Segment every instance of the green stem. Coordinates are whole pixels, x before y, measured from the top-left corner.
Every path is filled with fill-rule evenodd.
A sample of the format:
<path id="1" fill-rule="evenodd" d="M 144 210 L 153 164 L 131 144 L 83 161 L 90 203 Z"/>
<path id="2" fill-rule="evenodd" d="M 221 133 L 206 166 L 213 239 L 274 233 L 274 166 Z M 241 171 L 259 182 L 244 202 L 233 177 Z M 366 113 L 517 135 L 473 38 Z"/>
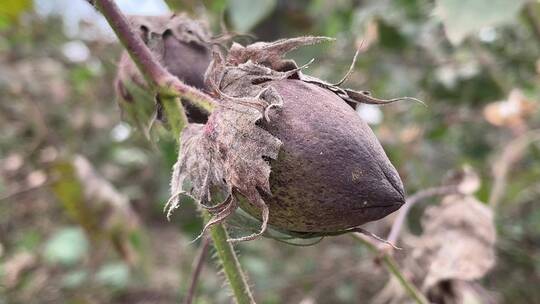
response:
<path id="1" fill-rule="evenodd" d="M 210 230 L 210 234 L 212 238 L 215 249 L 220 260 L 226 277 L 234 294 L 235 299 L 238 304 L 250 304 L 255 302 L 245 276 L 241 268 L 241 266 L 231 243 L 227 241 L 228 239 L 228 235 L 226 229 L 220 224 L 218 225 L 214 225 Z M 211 216 L 208 212 L 204 211 L 205 222 L 209 220 Z"/>
<path id="2" fill-rule="evenodd" d="M 394 258 L 390 255 L 379 250 L 377 246 L 371 242 L 363 235 L 359 233 L 351 233 L 351 236 L 365 245 L 369 250 L 378 255 L 381 255 L 383 263 L 390 273 L 398 280 L 400 284 L 414 301 L 419 304 L 428 304 L 429 302 L 421 292 L 415 287 L 413 283 L 408 280 L 403 274 Z"/>
<path id="3" fill-rule="evenodd" d="M 176 140 L 179 141 L 181 133 L 183 129 L 188 123 L 188 121 L 183 108 L 179 97 L 167 96 L 165 98 L 161 97 L 160 101 L 163 107 L 168 123 L 171 128 L 173 133 L 176 137 Z M 180 144 L 180 142 L 177 143 Z"/>
<path id="4" fill-rule="evenodd" d="M 151 52 L 138 35 L 134 33 L 126 19 L 112 0 L 94 0 L 95 5 L 105 17 L 128 52 L 149 84 L 156 90 L 163 106 L 173 132 L 178 138 L 187 121 L 184 110 L 180 101 L 181 97 L 187 98 L 195 104 L 211 112 L 215 103 L 211 97 L 195 88 L 187 85 L 169 73 L 153 56 Z M 232 290 L 237 303 L 255 303 L 248 284 L 232 245 L 227 241 L 228 237 L 225 228 L 221 225 L 216 225 L 209 231 L 227 279 Z M 206 211 L 203 215 L 206 221 L 210 220 Z"/>

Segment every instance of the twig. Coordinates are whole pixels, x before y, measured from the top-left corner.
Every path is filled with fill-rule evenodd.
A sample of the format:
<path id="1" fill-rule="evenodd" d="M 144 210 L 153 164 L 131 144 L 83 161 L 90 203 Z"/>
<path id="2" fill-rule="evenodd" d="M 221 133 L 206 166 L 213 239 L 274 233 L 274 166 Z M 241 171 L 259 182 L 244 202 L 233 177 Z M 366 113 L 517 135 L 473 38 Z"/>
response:
<path id="1" fill-rule="evenodd" d="M 449 194 L 458 193 L 458 187 L 454 185 L 450 186 L 443 186 L 425 189 L 418 192 L 411 196 L 407 199 L 405 204 L 401 207 L 393 224 L 390 232 L 387 238 L 387 241 L 393 244 L 396 244 L 400 233 L 409 211 L 416 203 L 425 199 L 435 196 L 440 196 Z"/>
<path id="2" fill-rule="evenodd" d="M 360 233 L 351 233 L 351 236 L 363 244 L 371 251 L 379 256 L 385 266 L 392 275 L 396 277 L 400 284 L 414 301 L 419 304 L 428 304 L 429 302 L 421 292 L 415 287 L 413 283 L 408 280 L 403 274 L 394 258 L 389 254 L 383 251 L 379 250 L 378 244 L 368 237 Z"/>
<path id="3" fill-rule="evenodd" d="M 206 236 L 202 240 L 200 251 L 194 262 L 194 266 L 193 270 L 189 289 L 183 304 L 191 304 L 193 300 L 198 282 L 199 277 L 204 265 L 204 262 L 208 253 L 210 241 Z"/>
<path id="4" fill-rule="evenodd" d="M 535 14 L 535 5 L 537 6 L 540 4 L 536 3 L 532 3 L 532 2 L 524 6 L 523 11 L 523 15 L 525 19 L 525 20 L 529 25 L 533 34 L 534 34 L 536 42 L 540 45 L 540 21 L 538 21 L 537 14 Z"/>
<path id="5" fill-rule="evenodd" d="M 3 196 L 0 196 L 0 201 L 2 201 L 7 200 L 20 195 L 42 188 L 49 185 L 54 181 L 50 180 L 46 182 L 38 185 L 30 186 L 14 191 Z"/>
<path id="6" fill-rule="evenodd" d="M 507 181 L 507 176 L 513 164 L 520 160 L 523 155 L 525 149 L 532 143 L 536 141 L 540 141 L 540 129 L 536 129 L 527 132 L 508 143 L 494 163 L 493 170 L 494 180 L 494 184 L 490 194 L 488 204 L 494 209 L 496 208 L 503 196 Z"/>
<path id="7" fill-rule="evenodd" d="M 211 97 L 195 88 L 189 86 L 167 72 L 158 62 L 140 38 L 131 29 L 126 19 L 112 0 L 97 0 L 92 1 L 105 17 L 127 50 L 131 57 L 147 80 L 156 90 L 160 99 L 164 106 L 167 117 L 177 139 L 187 120 L 179 98 L 184 97 L 190 99 L 193 103 L 210 111 L 216 103 Z M 210 232 L 213 242 L 237 303 L 254 303 L 253 297 L 250 290 L 233 248 L 231 244 L 227 241 L 228 237 L 225 228 L 221 225 L 215 225 Z M 207 222 L 210 216 L 204 211 L 204 217 Z"/>

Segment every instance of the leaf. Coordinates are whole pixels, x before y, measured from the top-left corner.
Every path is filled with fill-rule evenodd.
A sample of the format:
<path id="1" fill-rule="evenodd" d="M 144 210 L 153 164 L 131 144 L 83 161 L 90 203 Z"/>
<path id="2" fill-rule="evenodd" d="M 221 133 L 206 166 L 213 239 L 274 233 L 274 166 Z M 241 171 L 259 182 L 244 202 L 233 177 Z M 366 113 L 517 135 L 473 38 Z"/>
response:
<path id="1" fill-rule="evenodd" d="M 17 20 L 20 15 L 24 12 L 32 8 L 33 4 L 32 0 L 3 0 L 0 4 L 0 28 L 7 25 L 11 22 Z"/>
<path id="2" fill-rule="evenodd" d="M 51 172 L 56 181 L 53 185 L 54 192 L 71 218 L 75 220 L 82 226 L 89 237 L 96 240 L 106 236 L 111 240 L 120 256 L 130 263 L 135 261 L 138 257 L 130 243 L 129 236 L 133 233 L 144 233 L 140 226 L 137 215 L 131 207 L 128 197 L 120 192 L 107 180 L 100 175 L 86 158 L 80 155 L 75 155 L 73 159 L 61 161 L 54 165 Z"/>
<path id="3" fill-rule="evenodd" d="M 53 264 L 73 265 L 80 261 L 88 251 L 89 247 L 88 241 L 80 228 L 70 227 L 62 229 L 54 234 L 47 242 L 45 245 L 44 256 L 45 260 Z"/>
<path id="4" fill-rule="evenodd" d="M 81 286 L 85 283 L 88 278 L 88 274 L 87 271 L 81 270 L 76 270 L 71 272 L 70 272 L 62 276 L 60 283 L 61 286 L 65 288 L 73 288 L 73 289 L 77 288 Z"/>
<path id="5" fill-rule="evenodd" d="M 111 263 L 105 265 L 97 272 L 96 277 L 97 281 L 103 284 L 117 289 L 121 289 L 126 287 L 129 281 L 130 273 L 129 269 L 127 265 L 123 263 Z"/>
<path id="6" fill-rule="evenodd" d="M 458 46 L 468 35 L 473 34 L 482 28 L 488 26 L 493 26 L 511 22 L 527 0 L 470 0 L 466 1 L 458 0 L 438 0 L 433 13 L 443 22 L 446 34 L 451 43 Z"/>
<path id="7" fill-rule="evenodd" d="M 452 280 L 469 281 L 482 278 L 495 264 L 495 254 L 494 247 L 496 239 L 496 233 L 493 218 L 493 213 L 490 208 L 472 196 L 447 196 L 439 206 L 435 206 L 427 209 L 422 219 L 423 233 L 420 239 L 418 247 L 412 255 L 421 256 L 419 260 L 427 266 L 422 286 L 425 292 L 442 281 Z"/>
<path id="8" fill-rule="evenodd" d="M 423 233 L 418 237 L 408 234 L 404 235 L 403 239 L 408 252 L 402 263 L 404 271 L 418 288 L 422 288 L 422 292 L 429 296 L 432 303 L 466 303 L 465 298 L 485 296 L 474 282 L 486 275 L 489 270 L 495 265 L 495 250 L 496 234 L 493 211 L 489 207 L 472 196 L 459 194 L 446 196 L 439 205 L 428 207 L 421 219 Z M 375 303 L 406 303 L 409 297 L 397 279 L 393 277 L 379 294 Z M 491 303 L 483 299 L 482 303 Z"/>
<path id="9" fill-rule="evenodd" d="M 228 11 L 230 18 L 235 29 L 241 32 L 246 32 L 252 29 L 256 25 L 272 13 L 276 5 L 276 0 L 261 0 L 257 1 L 247 0 L 231 0 Z"/>

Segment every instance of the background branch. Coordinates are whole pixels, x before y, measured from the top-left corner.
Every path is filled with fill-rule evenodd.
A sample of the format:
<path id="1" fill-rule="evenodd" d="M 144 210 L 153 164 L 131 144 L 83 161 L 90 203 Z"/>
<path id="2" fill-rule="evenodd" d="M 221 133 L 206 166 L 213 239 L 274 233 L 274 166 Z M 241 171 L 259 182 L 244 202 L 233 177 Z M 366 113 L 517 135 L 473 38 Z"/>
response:
<path id="1" fill-rule="evenodd" d="M 532 143 L 536 141 L 540 141 L 540 129 L 536 129 L 527 132 L 505 145 L 505 147 L 498 158 L 494 161 L 493 169 L 494 183 L 489 198 L 488 204 L 494 209 L 495 209 L 502 198 L 503 197 L 507 182 L 507 176 L 513 164 L 514 164 L 521 159 L 527 147 Z"/>
<path id="2" fill-rule="evenodd" d="M 428 304 L 429 302 L 421 292 L 415 287 L 413 283 L 409 281 L 401 271 L 397 263 L 393 257 L 389 253 L 379 249 L 379 244 L 374 242 L 371 238 L 361 233 L 351 233 L 351 236 L 355 239 L 359 241 L 364 245 L 372 252 L 377 255 L 390 273 L 397 279 L 400 284 L 415 303 L 422 304 Z"/>
<path id="3" fill-rule="evenodd" d="M 450 186 L 443 186 L 431 188 L 419 191 L 407 199 L 405 205 L 401 207 L 393 224 L 390 232 L 387 238 L 387 241 L 393 244 L 396 244 L 405 221 L 409 211 L 416 203 L 425 199 L 436 196 L 440 196 L 449 194 L 458 193 L 458 188 L 455 184 Z"/>
<path id="4" fill-rule="evenodd" d="M 199 255 L 195 258 L 194 265 L 190 285 L 186 296 L 184 300 L 184 304 L 192 304 L 198 282 L 199 277 L 204 265 L 205 260 L 208 253 L 210 241 L 207 237 L 203 237 L 201 244 Z"/>

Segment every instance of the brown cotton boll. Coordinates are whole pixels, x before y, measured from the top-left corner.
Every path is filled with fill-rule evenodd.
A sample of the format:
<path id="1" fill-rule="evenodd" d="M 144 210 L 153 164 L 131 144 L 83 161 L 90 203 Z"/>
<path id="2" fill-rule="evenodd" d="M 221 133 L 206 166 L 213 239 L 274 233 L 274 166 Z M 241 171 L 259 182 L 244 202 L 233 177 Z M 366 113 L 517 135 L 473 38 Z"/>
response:
<path id="1" fill-rule="evenodd" d="M 269 122 L 265 122 L 262 126 L 282 142 L 278 158 L 271 161 L 270 192 L 263 197 L 270 209 L 270 217 L 269 224 L 283 229 L 302 232 L 332 232 L 359 226 L 367 222 L 379 219 L 397 210 L 405 201 L 403 185 L 396 170 L 390 162 L 377 139 L 367 124 L 359 118 L 356 112 L 332 92 L 312 84 L 293 79 L 284 79 L 271 83 L 283 100 L 283 107 L 271 113 Z M 256 211 L 249 204 L 245 205 L 253 215 Z"/>
<path id="2" fill-rule="evenodd" d="M 380 219 L 400 208 L 405 202 L 404 189 L 400 178 L 371 129 L 357 114 L 348 102 L 352 100 L 348 92 L 334 85 L 301 74 L 299 69 L 281 59 L 281 54 L 301 44 L 310 43 L 321 38 L 301 37 L 267 44 L 258 43 L 243 49 L 236 47 L 235 52 L 226 59 L 216 53 L 207 73 L 206 82 L 220 101 L 205 125 L 192 125 L 183 132 L 178 162 L 175 166 L 171 183 L 172 195 L 169 212 L 178 205 L 178 195 L 187 194 L 194 198 L 214 216 L 205 229 L 228 218 L 239 207 L 262 222 L 260 231 L 233 241 L 251 240 L 263 234 L 268 226 L 295 236 L 332 235 L 350 231 L 368 222 Z M 355 102 L 372 102 L 375 98 L 358 98 Z M 290 68 L 282 69 L 284 62 Z"/>
<path id="3" fill-rule="evenodd" d="M 189 85 L 200 89 L 205 90 L 204 77 L 205 72 L 211 60 L 210 44 L 211 36 L 207 26 L 204 22 L 190 18 L 185 14 L 168 14 L 160 16 L 129 16 L 128 19 L 133 28 L 141 37 L 156 58 L 170 73 Z M 132 102 L 135 94 L 128 88 L 132 85 L 145 89 L 149 88 L 144 78 L 126 51 L 124 51 L 119 62 L 117 76 L 115 82 L 117 94 L 123 101 Z M 207 112 L 196 107 L 187 100 L 182 100 L 188 119 L 192 122 L 205 122 L 208 116 Z"/>

